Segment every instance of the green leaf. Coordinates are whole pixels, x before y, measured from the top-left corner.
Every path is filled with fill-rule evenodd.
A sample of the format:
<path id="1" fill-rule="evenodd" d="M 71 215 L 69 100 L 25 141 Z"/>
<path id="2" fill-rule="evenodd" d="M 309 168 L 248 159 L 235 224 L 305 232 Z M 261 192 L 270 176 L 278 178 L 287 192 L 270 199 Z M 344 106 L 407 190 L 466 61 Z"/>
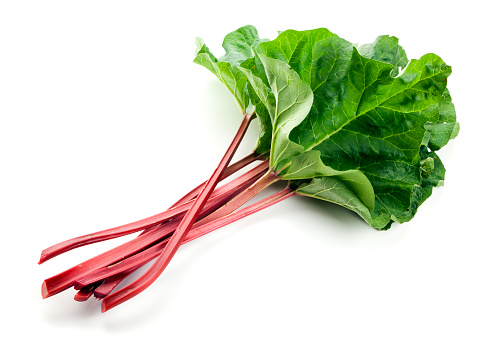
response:
<path id="1" fill-rule="evenodd" d="M 260 39 L 256 28 L 251 25 L 247 25 L 236 30 L 226 35 L 223 41 L 222 47 L 223 47 L 226 53 L 223 57 L 219 58 L 219 61 L 228 62 L 235 66 L 239 66 L 246 60 L 253 58 L 255 55 L 255 49 L 258 44 L 268 40 L 264 39 Z"/>
<path id="2" fill-rule="evenodd" d="M 279 175 L 286 180 L 294 180 L 301 179 L 335 177 L 340 182 L 339 187 L 342 185 L 350 189 L 352 195 L 356 196 L 355 201 L 360 202 L 366 207 L 366 211 L 370 211 L 374 209 L 375 199 L 373 188 L 367 177 L 360 170 L 337 171 L 330 167 L 323 164 L 320 158 L 320 152 L 317 150 L 310 150 L 292 158 L 292 164 Z M 323 200 L 327 200 L 326 195 Z M 345 197 L 348 198 L 348 192 Z"/>
<path id="3" fill-rule="evenodd" d="M 298 144 L 307 152 L 314 150 L 320 155 L 317 167 L 306 168 L 304 174 L 307 178 L 319 175 L 321 165 L 336 171 L 361 171 L 371 183 L 375 194 L 375 205 L 371 213 L 371 225 L 380 229 L 387 228 L 392 221 L 404 221 L 413 216 L 422 199 L 420 161 L 419 150 L 425 135 L 424 124 L 435 122 L 438 116 L 436 105 L 442 102 L 450 69 L 437 55 L 429 54 L 419 59 L 408 62 L 404 52 L 392 37 L 380 37 L 370 46 L 362 46 L 363 55 L 350 43 L 327 31 L 311 31 L 303 32 L 285 31 L 274 41 L 260 44 L 257 49 L 273 58 L 282 59 L 299 73 L 300 78 L 312 87 L 314 98 L 310 113 L 288 134 L 289 144 Z M 302 155 L 293 152 L 284 161 L 292 165 L 282 172 L 286 179 L 299 168 L 293 165 L 300 162 L 295 158 Z M 406 64 L 406 68 L 399 75 L 395 74 L 396 67 L 402 67 Z"/>
<path id="4" fill-rule="evenodd" d="M 418 208 L 425 200 L 431 196 L 434 187 L 442 186 L 445 178 L 445 167 L 436 153 L 427 149 L 424 145 L 420 150 L 420 157 L 421 183 L 418 185 L 414 185 L 412 190 L 409 208 L 400 215 L 392 217 L 392 220 L 401 223 L 407 222 L 413 218 L 416 213 Z M 386 228 L 390 227 L 390 224 L 386 227 Z"/>
<path id="5" fill-rule="evenodd" d="M 336 176 L 330 177 L 314 178 L 310 181 L 299 186 L 296 191 L 299 194 L 335 203 L 351 210 L 360 215 L 368 224 L 372 224 L 372 220 L 370 212 L 367 206 L 360 200 L 358 195 L 352 190 L 347 181 L 341 179 Z"/>
<path id="6" fill-rule="evenodd" d="M 257 53 L 268 57 L 277 59 L 286 63 L 299 74 L 301 80 L 308 84 L 315 91 L 318 85 L 326 79 L 325 73 L 329 70 L 332 61 L 330 56 L 336 52 L 324 50 L 329 46 L 323 44 L 325 40 L 338 37 L 325 28 L 303 31 L 288 30 L 284 31 L 274 40 L 259 44 L 257 48 Z M 338 48 L 334 47 L 335 51 Z"/>
<path id="7" fill-rule="evenodd" d="M 311 107 L 313 99 L 313 94 L 309 86 L 301 80 L 297 73 L 293 70 L 285 63 L 277 59 L 270 58 L 259 54 L 261 60 L 264 67 L 269 84 L 271 94 L 268 95 L 265 103 L 270 115 L 272 123 L 272 142 L 270 154 L 270 166 L 276 171 L 280 170 L 291 157 L 302 152 L 303 148 L 299 145 L 289 140 L 289 134 L 293 128 L 297 126 L 307 115 Z M 254 79 L 258 82 L 261 79 Z"/>
<path id="8" fill-rule="evenodd" d="M 247 93 L 247 87 L 246 85 L 248 80 L 242 71 L 235 66 L 228 62 L 219 61 L 210 51 L 201 38 L 196 38 L 197 52 L 193 62 L 203 66 L 209 70 L 225 85 L 235 98 L 243 114 L 245 114 L 250 104 L 250 99 Z"/>
<path id="9" fill-rule="evenodd" d="M 250 25 L 246 25 L 226 35 L 222 45 L 225 51 L 225 55 L 219 58 L 214 56 L 201 38 L 196 38 L 197 51 L 194 62 L 205 67 L 213 73 L 230 91 L 237 101 L 239 106 L 244 114 L 251 105 L 250 97 L 247 88 L 247 79 L 243 71 L 238 68 L 244 61 L 255 58 L 255 49 L 258 44 L 267 40 L 259 38 L 256 28 Z"/>
<path id="10" fill-rule="evenodd" d="M 257 148 L 265 152 L 270 149 L 270 165 L 282 178 L 298 185 L 297 193 L 337 203 L 355 211 L 370 225 L 379 229 L 388 229 L 394 221 L 402 223 L 412 219 L 418 208 L 431 194 L 432 188 L 442 184 L 445 170 L 434 150 L 438 150 L 457 135 L 459 129 L 454 108 L 446 86 L 451 70 L 437 55 L 427 54 L 417 60 L 410 60 L 396 38 L 388 35 L 380 36 L 372 43 L 357 47 L 324 28 L 304 31 L 285 30 L 273 41 L 260 40 L 256 32 L 249 26 L 227 35 L 223 44 L 227 55 L 217 60 L 204 45 L 199 52 L 207 56 L 203 63 L 227 84 L 241 105 L 254 105 L 260 121 L 260 134 Z M 221 63 L 229 64 L 228 69 L 222 70 Z"/>
<path id="11" fill-rule="evenodd" d="M 310 102 L 306 100 L 294 100 L 298 96 L 304 95 L 297 90 L 300 86 L 308 94 L 308 87 L 301 82 L 299 77 L 291 70 L 287 64 L 277 59 L 269 59 L 260 54 L 263 65 L 267 72 L 268 80 L 268 87 L 259 76 L 254 76 L 251 72 L 247 72 L 252 87 L 264 106 L 270 113 L 275 132 L 273 136 L 271 155 L 271 166 L 275 168 L 281 168 L 289 158 L 293 159 L 289 173 L 280 172 L 281 177 L 286 180 L 291 180 L 305 178 L 312 178 L 316 176 L 338 176 L 338 180 L 342 185 L 351 188 L 351 192 L 357 194 L 357 199 L 365 204 L 367 208 L 373 209 L 374 203 L 373 188 L 367 178 L 359 170 L 345 171 L 337 171 L 323 164 L 320 160 L 320 155 L 318 151 L 314 151 L 301 153 L 304 149 L 289 141 L 288 134 L 294 125 L 284 124 L 284 120 L 292 120 L 295 115 L 300 121 L 304 118 L 306 111 L 300 112 L 293 107 L 297 104 L 309 108 Z M 276 90 L 281 90 L 281 93 L 276 95 Z M 286 109 L 283 105 L 288 105 L 291 109 Z M 280 101 L 284 104 L 278 105 L 276 101 Z M 285 109 L 280 115 L 278 110 Z"/>
<path id="12" fill-rule="evenodd" d="M 226 54 L 218 59 L 213 55 L 205 44 L 202 39 L 196 38 L 197 48 L 196 56 L 194 62 L 205 67 L 209 70 L 225 85 L 235 98 L 243 114 L 255 111 L 255 116 L 257 116 L 259 121 L 259 136 L 255 150 L 259 154 L 267 153 L 270 150 L 272 133 L 272 127 L 268 112 L 264 105 L 255 106 L 260 103 L 259 99 L 249 86 L 247 74 L 255 75 L 259 75 L 267 82 L 263 66 L 255 52 L 256 45 L 267 40 L 260 39 L 255 27 L 249 25 L 240 28 L 226 35 L 222 44 Z"/>

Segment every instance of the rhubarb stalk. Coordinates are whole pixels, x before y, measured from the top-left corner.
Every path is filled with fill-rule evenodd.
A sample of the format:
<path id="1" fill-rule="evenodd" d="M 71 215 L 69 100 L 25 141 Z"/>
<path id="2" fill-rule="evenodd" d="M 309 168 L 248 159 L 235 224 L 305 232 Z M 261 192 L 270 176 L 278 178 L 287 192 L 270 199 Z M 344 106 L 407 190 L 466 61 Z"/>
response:
<path id="1" fill-rule="evenodd" d="M 173 233 L 179 224 L 180 219 L 176 218 L 162 224 L 165 230 L 159 229 L 156 225 L 145 234 L 141 235 L 136 238 L 110 250 L 92 258 L 44 281 L 42 287 L 42 297 L 46 298 L 62 291 L 74 285 L 76 279 L 88 274 L 97 269 L 120 261 L 127 257 L 145 249 Z M 265 162 L 224 186 L 227 194 L 212 198 L 208 201 L 203 213 L 204 216 L 214 211 L 242 191 L 260 176 L 266 169 L 266 164 Z M 236 186 L 230 184 L 234 182 Z"/>
<path id="2" fill-rule="evenodd" d="M 224 171 L 237 149 L 250 123 L 252 115 L 246 113 L 234 138 L 217 167 L 203 189 L 200 193 L 190 209 L 184 216 L 175 232 L 161 254 L 153 264 L 144 274 L 131 284 L 104 298 L 101 307 L 102 313 L 133 297 L 140 293 L 153 283 L 165 269 L 197 219 L 201 211 L 220 179 Z"/>

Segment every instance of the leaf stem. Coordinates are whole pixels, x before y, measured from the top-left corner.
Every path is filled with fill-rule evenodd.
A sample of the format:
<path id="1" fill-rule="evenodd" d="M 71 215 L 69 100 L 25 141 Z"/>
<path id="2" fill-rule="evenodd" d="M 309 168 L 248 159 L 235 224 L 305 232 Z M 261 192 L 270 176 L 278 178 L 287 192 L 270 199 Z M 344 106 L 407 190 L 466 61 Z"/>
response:
<path id="1" fill-rule="evenodd" d="M 93 284 L 103 283 L 94 292 L 98 298 L 103 298 L 109 294 L 122 280 L 137 269 L 160 255 L 164 247 L 168 243 L 169 238 L 140 253 L 126 259 L 120 263 L 102 268 L 96 271 L 90 275 L 76 281 L 83 289 Z M 197 222 L 182 243 L 184 244 L 231 223 L 271 206 L 296 194 L 294 190 L 287 186 L 286 188 L 246 207 L 242 209 L 207 223 L 202 222 L 205 220 Z"/>
<path id="2" fill-rule="evenodd" d="M 199 186 L 186 195 L 166 211 L 128 224 L 94 233 L 85 235 L 70 239 L 52 246 L 42 251 L 38 264 L 41 264 L 56 256 L 82 246 L 123 236 L 133 233 L 140 230 L 149 228 L 159 223 L 176 217 L 190 208 L 194 199 L 190 194 L 194 195 L 193 193 Z M 216 190 L 212 195 L 213 198 L 223 195 L 230 189 L 235 187 L 248 176 L 256 175 L 260 171 L 264 171 L 268 167 L 264 159 L 264 163 Z M 249 155 L 230 167 L 231 168 L 223 178 L 227 177 L 253 162 L 260 159 L 260 155 Z M 148 234 L 148 231 L 143 232 Z"/>
<path id="3" fill-rule="evenodd" d="M 249 187 L 224 205 L 216 211 L 206 217 L 200 221 L 203 224 L 208 223 L 227 215 L 243 205 L 253 198 L 269 186 L 281 179 L 275 173 L 271 172 L 267 172 L 266 174 L 253 184 Z"/>
<path id="4" fill-rule="evenodd" d="M 98 288 L 101 283 L 102 282 L 96 282 L 96 283 L 89 285 L 88 286 L 83 288 L 78 291 L 74 297 L 74 300 L 81 302 L 88 300 L 93 294 L 95 289 Z"/>
<path id="5" fill-rule="evenodd" d="M 127 257 L 144 250 L 155 244 L 165 238 L 167 234 L 172 234 L 179 224 L 182 216 L 178 216 L 167 222 L 149 229 L 147 233 L 140 235 L 134 239 L 103 253 L 73 267 L 44 281 L 42 287 L 42 297 L 46 298 L 62 291 L 74 285 L 75 280 L 89 274 L 96 269 L 119 262 Z M 259 178 L 266 170 L 268 166 L 266 159 L 264 162 L 224 186 L 225 194 L 210 199 L 205 206 L 204 210 L 201 214 L 202 217 L 216 210 L 244 190 Z"/>
<path id="6" fill-rule="evenodd" d="M 221 180 L 225 179 L 231 175 L 244 168 L 249 165 L 255 161 L 261 160 L 265 160 L 264 155 L 260 155 L 253 152 L 235 163 L 227 167 L 221 179 Z M 196 198 L 200 191 L 205 187 L 206 181 L 205 181 L 192 190 L 175 203 L 171 208 L 178 206 L 191 200 Z"/>
<path id="7" fill-rule="evenodd" d="M 153 283 L 165 269 L 197 219 L 199 214 L 213 190 L 219 181 L 225 169 L 238 147 L 251 121 L 251 115 L 246 114 L 234 138 L 213 174 L 203 189 L 197 197 L 189 211 L 185 215 L 181 221 L 177 229 L 160 255 L 151 267 L 138 279 L 129 285 L 105 298 L 102 303 L 102 313 L 137 295 Z"/>

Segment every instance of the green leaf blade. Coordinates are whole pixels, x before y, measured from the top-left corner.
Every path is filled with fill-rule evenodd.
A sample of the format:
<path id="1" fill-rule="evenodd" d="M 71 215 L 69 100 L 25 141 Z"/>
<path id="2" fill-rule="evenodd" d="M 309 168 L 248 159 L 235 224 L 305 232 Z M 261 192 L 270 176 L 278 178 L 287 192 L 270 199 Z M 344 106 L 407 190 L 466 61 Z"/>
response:
<path id="1" fill-rule="evenodd" d="M 320 178 L 314 178 L 310 181 L 299 186 L 296 191 L 300 195 L 311 197 L 337 204 L 347 208 L 357 213 L 369 224 L 371 224 L 372 220 L 370 212 L 367 207 L 352 190 L 347 184 L 347 182 L 336 177 L 322 177 Z"/>
<path id="2" fill-rule="evenodd" d="M 259 49 L 275 58 L 282 59 L 290 64 L 304 80 L 314 88 L 314 100 L 309 113 L 288 133 L 289 142 L 302 146 L 304 154 L 314 150 L 318 156 L 317 162 L 300 170 L 296 160 L 301 154 L 291 153 L 291 165 L 282 172 L 284 178 L 327 176 L 334 176 L 337 172 L 360 171 L 371 184 L 375 196 L 373 209 L 371 213 L 371 225 L 384 230 L 394 221 L 402 222 L 411 219 L 422 200 L 422 193 L 419 151 L 427 132 L 424 125 L 435 123 L 439 115 L 437 105 L 443 101 L 447 78 L 452 70 L 435 54 L 427 54 L 417 60 L 408 61 L 405 52 L 397 43 L 396 37 L 378 37 L 373 45 L 360 48 L 361 53 L 350 43 L 334 35 L 321 36 L 310 42 L 308 33 L 288 31 L 282 38 L 288 47 L 283 47 L 281 37 L 271 42 L 259 45 Z M 329 52 L 326 66 L 320 65 L 313 52 Z M 438 139 L 438 126 L 429 130 L 430 139 Z M 312 60 L 297 59 L 297 52 L 302 52 Z M 352 192 L 364 204 L 361 193 Z"/>
<path id="3" fill-rule="evenodd" d="M 293 156 L 302 152 L 303 148 L 299 145 L 289 140 L 289 132 L 303 120 L 310 110 L 313 100 L 313 94 L 310 87 L 300 79 L 297 73 L 289 67 L 289 65 L 282 61 L 261 55 L 259 56 L 264 66 L 272 95 L 274 98 L 270 100 L 268 109 L 271 117 L 273 128 L 271 152 L 270 153 L 270 163 L 272 168 L 276 171 L 283 167 L 290 159 Z"/>
<path id="4" fill-rule="evenodd" d="M 260 39 L 256 28 L 251 25 L 246 25 L 226 35 L 223 41 L 222 47 L 223 47 L 226 53 L 223 57 L 219 58 L 219 61 L 225 61 L 230 63 L 235 66 L 239 66 L 246 60 L 255 57 L 255 47 L 262 42 L 267 41 L 264 39 Z"/>
<path id="5" fill-rule="evenodd" d="M 228 62 L 219 61 L 210 51 L 201 39 L 197 39 L 197 45 L 198 49 L 193 62 L 203 66 L 213 73 L 228 89 L 234 96 L 243 114 L 246 112 L 250 104 L 250 99 L 247 93 L 247 82 L 248 80 L 244 73 L 235 66 Z"/>

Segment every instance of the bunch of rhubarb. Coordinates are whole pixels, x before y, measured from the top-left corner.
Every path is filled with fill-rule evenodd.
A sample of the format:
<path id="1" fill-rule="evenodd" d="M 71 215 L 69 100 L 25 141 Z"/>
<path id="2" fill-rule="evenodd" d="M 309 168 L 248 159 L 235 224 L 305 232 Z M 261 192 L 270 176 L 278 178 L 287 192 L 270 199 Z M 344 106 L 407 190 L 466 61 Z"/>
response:
<path id="1" fill-rule="evenodd" d="M 433 188 L 444 184 L 445 169 L 436 152 L 457 135 L 460 129 L 446 83 L 452 69 L 436 54 L 427 54 L 416 60 L 409 60 L 395 36 L 379 36 L 374 42 L 359 47 L 324 28 L 304 31 L 288 30 L 282 32 L 273 40 L 261 39 L 254 26 L 245 26 L 227 34 L 223 42 L 224 56 L 216 58 L 200 38 L 196 40 L 197 48 L 194 62 L 210 70 L 230 91 L 238 104 L 243 120 L 229 147 L 210 178 L 178 201 L 166 211 L 132 223 L 65 241 L 43 250 L 39 264 L 77 247 L 138 232 L 133 239 L 45 280 L 42 285 L 42 297 L 46 298 L 73 287 L 77 290 L 75 300 L 84 301 L 93 296 L 102 300 L 101 308 L 104 312 L 139 294 L 155 281 L 165 269 L 181 245 L 292 196 L 303 195 L 337 204 L 356 212 L 370 227 L 387 230 L 394 222 L 403 223 L 413 218 L 418 208 L 432 193 Z M 229 164 L 253 118 L 258 118 L 259 136 L 254 152 L 233 164 Z M 251 200 L 276 181 L 285 183 L 284 189 L 261 200 Z M 119 283 L 148 262 L 151 266 L 140 276 L 126 286 L 118 288 Z M 239 170 L 245 170 L 231 179 L 227 179 Z"/>

